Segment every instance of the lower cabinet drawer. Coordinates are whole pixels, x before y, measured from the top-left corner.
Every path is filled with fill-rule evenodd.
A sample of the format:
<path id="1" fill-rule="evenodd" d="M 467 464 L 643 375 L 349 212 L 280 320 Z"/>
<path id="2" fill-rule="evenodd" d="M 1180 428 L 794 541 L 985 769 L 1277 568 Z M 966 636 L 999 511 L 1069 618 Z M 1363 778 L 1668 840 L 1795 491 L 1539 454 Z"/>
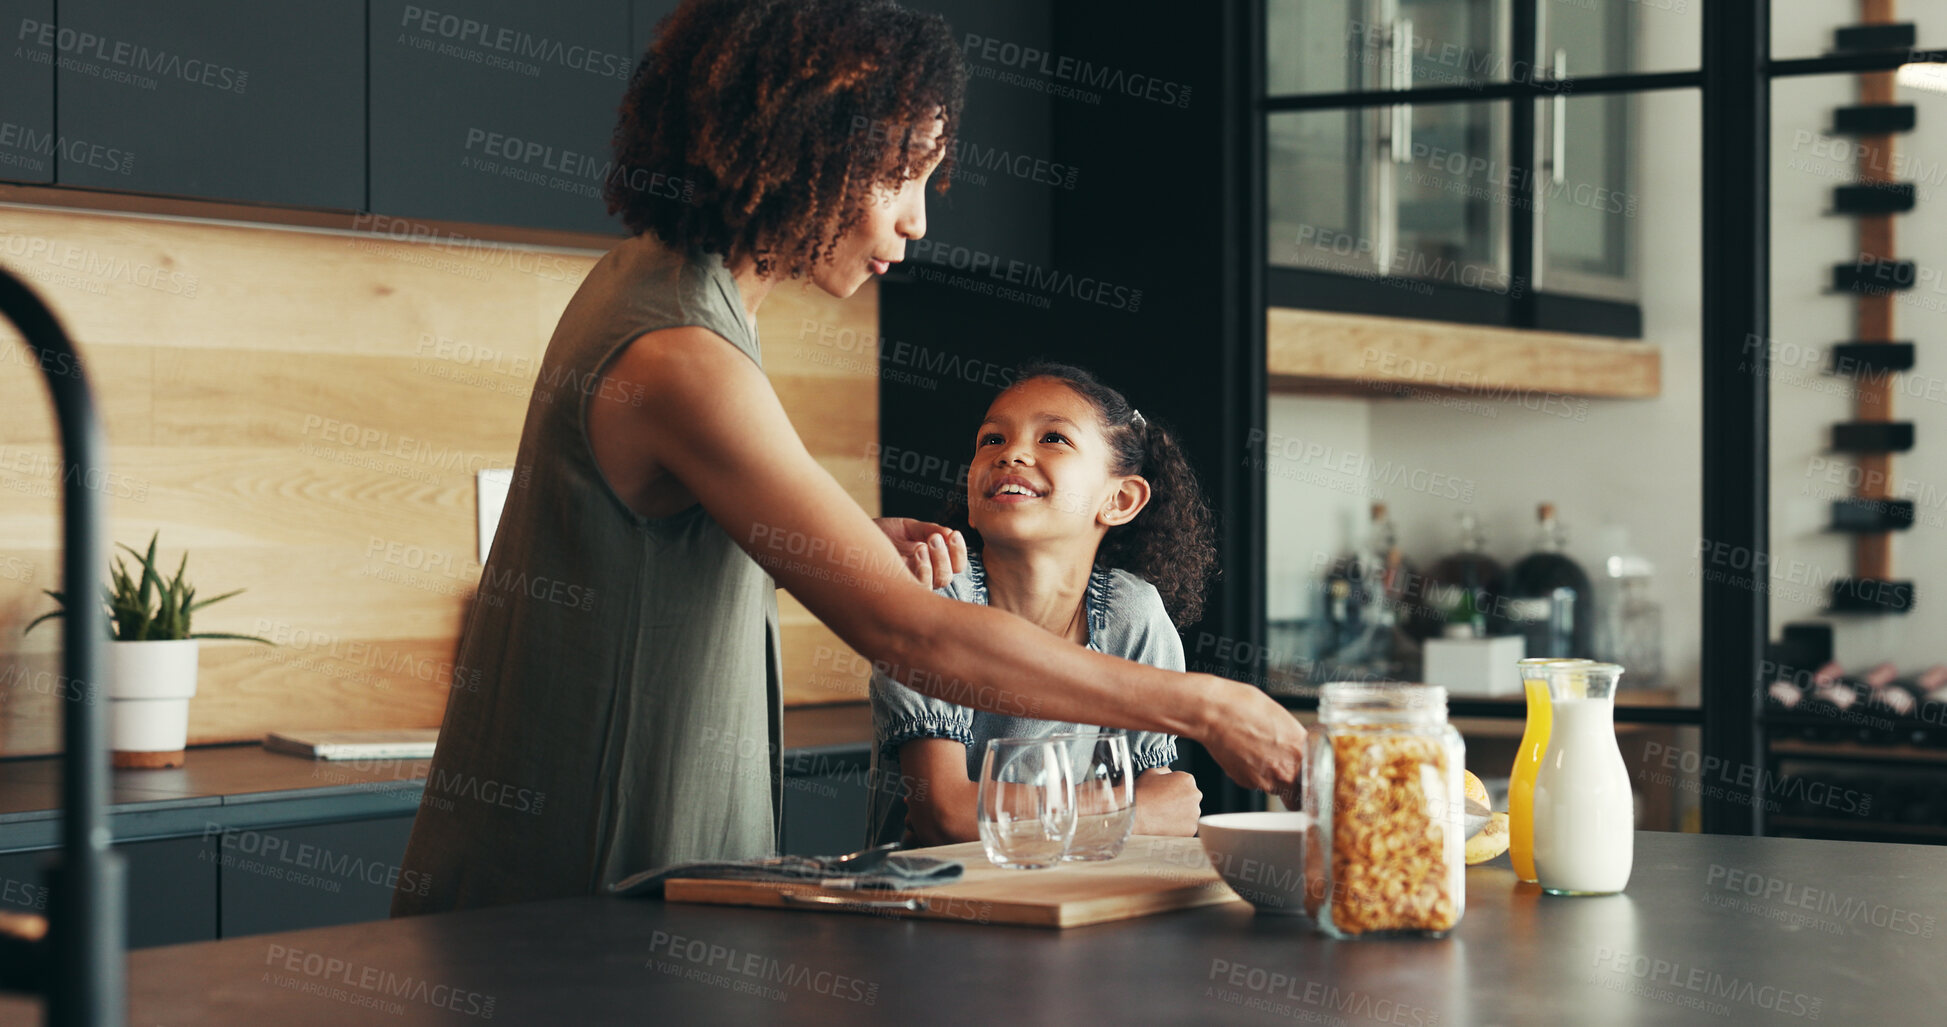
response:
<path id="1" fill-rule="evenodd" d="M 215 939 L 217 935 L 217 869 L 214 843 L 198 837 L 118 844 L 114 850 L 124 858 L 127 878 L 127 942 L 133 948 Z M 58 850 L 38 850 L 0 855 L 0 908 L 46 914 L 45 867 Z"/>
<path id="2" fill-rule="evenodd" d="M 868 793 L 864 767 L 833 767 L 822 773 L 787 776 L 784 781 L 783 815 L 784 821 L 780 851 L 787 854 L 806 855 L 834 855 L 852 852 L 865 845 Z"/>
<path id="3" fill-rule="evenodd" d="M 378 819 L 228 832 L 214 839 L 220 886 L 220 931 L 226 937 L 387 919 L 395 887 L 403 879 L 410 888 L 413 880 L 400 866 L 414 818 L 408 815 Z"/>

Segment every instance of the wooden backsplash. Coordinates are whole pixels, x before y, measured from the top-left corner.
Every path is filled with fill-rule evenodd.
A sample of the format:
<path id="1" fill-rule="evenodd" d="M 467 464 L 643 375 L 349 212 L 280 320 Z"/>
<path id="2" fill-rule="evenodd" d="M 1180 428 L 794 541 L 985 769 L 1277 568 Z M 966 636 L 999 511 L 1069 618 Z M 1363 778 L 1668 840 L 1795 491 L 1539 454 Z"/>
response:
<path id="1" fill-rule="evenodd" d="M 190 726 L 192 745 L 254 739 L 273 729 L 438 726 L 463 607 L 476 582 L 475 471 L 512 465 L 536 367 L 560 313 L 598 252 L 503 245 L 427 245 L 375 235 L 159 219 L 33 207 L 0 207 L 0 264 L 25 275 L 62 317 L 85 358 L 110 441 L 109 538 L 140 547 L 158 528 L 167 565 L 189 550 L 188 578 L 206 595 L 245 587 L 244 594 L 198 612 L 195 629 L 270 635 L 278 647 L 206 640 Z M 58 628 L 50 623 L 23 637 L 20 626 L 52 605 L 39 590 L 59 587 L 59 462 L 46 392 L 11 327 L 0 331 L 0 557 L 0 756 L 57 750 Z M 790 415 L 814 453 L 868 511 L 879 509 L 872 457 L 877 436 L 876 286 L 844 302 L 793 284 L 775 290 L 760 313 L 766 367 Z M 807 704 L 863 698 L 862 663 L 794 601 L 782 593 L 787 702 Z"/>

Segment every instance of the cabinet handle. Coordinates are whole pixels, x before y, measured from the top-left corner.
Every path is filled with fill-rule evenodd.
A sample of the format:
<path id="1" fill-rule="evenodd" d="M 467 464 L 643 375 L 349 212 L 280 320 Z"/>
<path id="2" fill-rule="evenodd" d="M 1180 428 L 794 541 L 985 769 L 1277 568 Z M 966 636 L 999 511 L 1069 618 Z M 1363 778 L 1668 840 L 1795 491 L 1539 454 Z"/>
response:
<path id="1" fill-rule="evenodd" d="M 1551 135 L 1551 175 L 1553 184 L 1564 184 L 1566 177 L 1566 96 L 1559 84 L 1567 76 L 1568 56 L 1566 48 L 1558 48 L 1554 51 L 1551 73 L 1555 81 L 1556 91 L 1552 100 Z"/>
<path id="2" fill-rule="evenodd" d="M 1391 85 L 1396 90 L 1409 90 L 1413 87 L 1412 52 L 1414 33 L 1412 18 L 1394 20 L 1391 34 Z M 1392 130 L 1391 155 L 1394 162 L 1402 164 L 1411 163 L 1412 129 L 1412 108 L 1410 104 L 1397 104 L 1392 107 Z"/>

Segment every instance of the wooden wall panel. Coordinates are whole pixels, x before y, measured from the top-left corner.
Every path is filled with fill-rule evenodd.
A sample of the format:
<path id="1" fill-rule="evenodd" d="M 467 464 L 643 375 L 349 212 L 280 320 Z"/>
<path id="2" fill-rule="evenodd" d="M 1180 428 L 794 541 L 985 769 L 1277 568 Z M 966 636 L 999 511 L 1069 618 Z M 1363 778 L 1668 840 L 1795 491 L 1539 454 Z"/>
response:
<path id="1" fill-rule="evenodd" d="M 98 412 L 111 439 L 132 444 L 146 443 L 152 416 L 154 351 L 146 347 L 110 346 L 91 348 L 89 372 Z M 0 419 L 0 446 L 25 443 L 47 446 L 55 439 L 55 426 L 44 378 L 9 324 L 0 319 L 0 408 L 9 415 Z M 0 264 L 12 265 L 0 251 Z M 5 456 L 17 455 L 0 449 Z M 12 462 L 0 457 L 0 464 Z"/>
<path id="2" fill-rule="evenodd" d="M 1267 311 L 1267 367 L 1272 388 L 1292 392 L 1399 395 L 1401 389 L 1495 397 L 1533 393 L 1649 399 L 1660 394 L 1660 349 L 1643 343 L 1551 331 L 1457 324 L 1273 307 Z"/>
<path id="3" fill-rule="evenodd" d="M 158 529 L 170 561 L 188 548 L 191 578 L 207 593 L 245 587 L 245 594 L 199 613 L 197 629 L 269 634 L 280 646 L 206 641 L 191 724 L 192 744 L 254 739 L 271 729 L 437 726 L 463 611 L 477 580 L 474 471 L 512 465 L 538 361 L 563 309 L 598 252 L 508 244 L 424 245 L 353 232 L 252 226 L 35 207 L 0 207 L 0 264 L 25 273 L 78 337 L 107 427 L 111 449 L 110 538 L 139 545 Z M 57 747 L 58 631 L 47 625 L 24 637 L 19 628 L 50 605 L 39 589 L 58 587 L 58 480 L 45 390 L 10 328 L 0 331 L 0 550 L 0 756 L 51 752 Z M 844 302 L 790 283 L 772 292 L 758 318 L 768 368 L 788 413 L 816 457 L 868 511 L 879 508 L 872 458 L 877 437 L 876 286 Z M 801 705 L 863 698 L 866 666 L 789 596 L 783 597 L 788 702 Z"/>

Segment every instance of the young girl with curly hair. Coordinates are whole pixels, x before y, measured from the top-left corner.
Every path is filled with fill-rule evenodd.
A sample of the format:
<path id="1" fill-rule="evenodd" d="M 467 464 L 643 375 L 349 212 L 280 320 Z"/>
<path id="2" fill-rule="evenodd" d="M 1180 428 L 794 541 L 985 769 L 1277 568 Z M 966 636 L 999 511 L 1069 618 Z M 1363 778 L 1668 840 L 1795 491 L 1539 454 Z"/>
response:
<path id="1" fill-rule="evenodd" d="M 687 0 L 660 25 L 621 102 L 607 202 L 635 234 L 596 263 L 568 304 L 542 359 L 516 457 L 524 486 L 510 493 L 478 589 L 461 629 L 454 681 L 400 878 L 431 885 L 395 891 L 395 915 L 597 893 L 629 874 L 678 862 L 759 857 L 775 852 L 782 813 L 782 665 L 776 588 L 787 589 L 852 648 L 927 695 L 961 694 L 986 707 L 1030 678 L 1049 717 L 1196 736 L 1241 783 L 1292 794 L 1302 761 L 1303 728 L 1259 689 L 1205 675 L 1166 672 L 1071 646 L 1006 613 L 933 595 L 967 560 L 952 530 L 898 518 L 875 523 L 805 448 L 762 369 L 755 314 L 771 290 L 795 278 L 843 298 L 899 260 L 924 231 L 927 186 L 945 187 L 967 77 L 954 35 L 943 20 L 881 0 Z"/>
<path id="2" fill-rule="evenodd" d="M 969 569 L 940 591 L 949 598 L 1006 610 L 1077 646 L 1169 670 L 1182 670 L 1186 662 L 1177 628 L 1197 619 L 1215 559 L 1210 515 L 1185 455 L 1167 429 L 1133 408 L 1122 395 L 1082 369 L 1051 363 L 1029 364 L 992 403 L 976 433 L 964 501 L 948 511 L 946 521 L 967 528 Z M 947 844 L 977 839 L 976 783 L 988 739 L 1041 736 L 1096 728 L 1013 713 L 982 711 L 918 693 L 880 674 L 871 685 L 876 740 L 868 821 L 873 843 Z M 1168 769 L 1177 757 L 1174 735 L 1146 730 L 1128 738 L 1136 785 L 1136 834 L 1195 834 L 1201 796 L 1191 776 Z M 1016 684 L 1019 692 L 1034 693 L 1032 681 Z"/>

